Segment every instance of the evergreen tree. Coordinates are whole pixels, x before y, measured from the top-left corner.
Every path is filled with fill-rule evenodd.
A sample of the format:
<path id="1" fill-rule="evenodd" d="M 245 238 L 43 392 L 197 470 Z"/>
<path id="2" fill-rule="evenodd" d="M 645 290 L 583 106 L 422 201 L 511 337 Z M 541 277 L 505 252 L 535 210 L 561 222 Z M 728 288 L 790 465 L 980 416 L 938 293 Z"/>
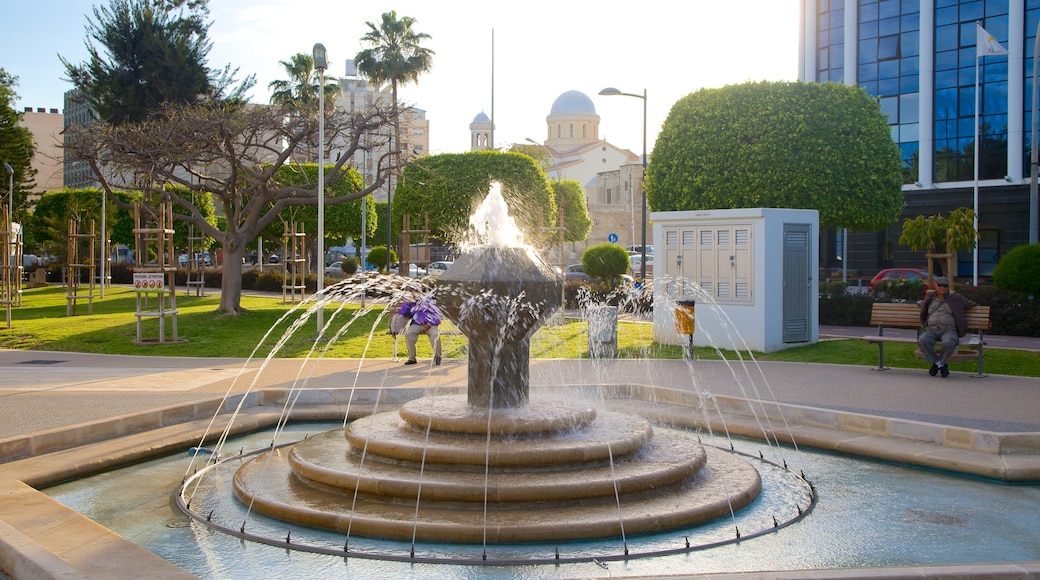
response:
<path id="1" fill-rule="evenodd" d="M 24 221 L 26 210 L 26 194 L 35 187 L 34 177 L 37 171 L 31 167 L 31 160 L 36 146 L 30 131 L 19 124 L 22 117 L 14 108 L 13 103 L 18 98 L 14 90 L 18 79 L 0 66 L 0 163 L 8 164 L 13 172 L 10 176 L 6 170 L 0 172 L 0 181 L 2 181 L 2 197 L 11 204 L 12 219 L 17 222 Z M 13 185 L 13 200 L 6 199 L 9 185 Z M 13 174 L 13 184 L 10 180 Z"/>
<path id="2" fill-rule="evenodd" d="M 103 121 L 112 124 L 143 121 L 156 112 L 162 103 L 193 104 L 204 98 L 241 100 L 254 83 L 253 77 L 249 77 L 233 90 L 235 72 L 226 66 L 221 72 L 207 68 L 207 59 L 211 46 L 208 36 L 208 0 L 110 0 L 108 6 L 94 7 L 93 18 L 88 17 L 86 46 L 90 57 L 87 62 L 75 65 L 60 57 L 70 81 L 82 92 Z"/>

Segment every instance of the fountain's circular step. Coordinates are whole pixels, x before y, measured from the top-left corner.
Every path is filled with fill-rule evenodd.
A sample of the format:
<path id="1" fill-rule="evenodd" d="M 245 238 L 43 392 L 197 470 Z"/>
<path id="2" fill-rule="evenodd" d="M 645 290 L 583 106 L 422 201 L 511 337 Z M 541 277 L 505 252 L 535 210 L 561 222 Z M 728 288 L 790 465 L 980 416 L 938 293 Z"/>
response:
<path id="1" fill-rule="evenodd" d="M 355 497 L 321 490 L 300 480 L 293 471 L 284 449 L 270 452 L 245 464 L 235 475 L 234 490 L 239 499 L 260 513 L 289 522 L 345 533 L 410 541 L 481 543 L 543 542 L 619 536 L 623 532 L 629 535 L 648 533 L 705 523 L 740 509 L 755 499 L 761 490 L 759 471 L 737 455 L 706 447 L 707 466 L 696 475 L 671 486 L 621 495 L 619 501 L 612 495 L 588 500 L 497 502 L 486 505 L 482 502 L 431 501 L 424 494 L 420 500 L 360 493 Z M 691 435 L 689 445 L 698 445 Z"/>
<path id="2" fill-rule="evenodd" d="M 547 434 L 583 428 L 596 419 L 597 414 L 595 408 L 578 400 L 540 398 L 531 400 L 523 406 L 486 409 L 472 407 L 465 396 L 428 396 L 407 402 L 400 408 L 399 413 L 404 421 L 419 429 L 440 432 L 496 436 Z"/>
<path id="3" fill-rule="evenodd" d="M 648 421 L 642 417 L 612 412 L 600 412 L 594 422 L 577 428 L 528 436 L 515 435 L 507 437 L 438 432 L 416 427 L 396 413 L 381 413 L 361 418 L 351 423 L 345 431 L 345 437 L 356 453 L 376 455 L 395 460 L 431 464 L 529 468 L 610 460 L 637 452 L 653 437 L 653 430 Z"/>
<path id="4" fill-rule="evenodd" d="M 328 491 L 350 497 L 355 491 L 389 497 L 414 498 L 420 495 L 427 500 L 482 502 L 485 497 L 492 502 L 523 501 L 555 501 L 576 500 L 630 493 L 672 485 L 697 473 L 705 465 L 706 457 L 703 447 L 671 430 L 656 431 L 653 439 L 641 452 L 610 462 L 580 463 L 541 468 L 518 468 L 474 469 L 453 465 L 416 464 L 409 462 L 387 461 L 377 457 L 346 452 L 343 447 L 341 429 L 317 435 L 295 445 L 288 457 L 293 472 L 304 481 Z"/>

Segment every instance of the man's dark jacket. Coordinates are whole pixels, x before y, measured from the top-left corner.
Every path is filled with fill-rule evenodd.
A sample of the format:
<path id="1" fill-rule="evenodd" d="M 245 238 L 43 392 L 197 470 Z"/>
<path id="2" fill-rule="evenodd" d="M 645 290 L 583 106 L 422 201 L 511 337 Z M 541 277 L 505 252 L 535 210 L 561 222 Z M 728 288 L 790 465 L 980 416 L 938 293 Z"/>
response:
<path id="1" fill-rule="evenodd" d="M 979 304 L 965 298 L 956 292 L 950 291 L 945 301 L 949 305 L 954 318 L 957 332 L 959 337 L 963 337 L 967 332 L 967 325 L 966 321 L 965 310 Z M 920 317 L 922 326 L 927 325 L 928 309 L 929 305 L 936 295 L 930 293 L 921 304 L 920 309 Z"/>

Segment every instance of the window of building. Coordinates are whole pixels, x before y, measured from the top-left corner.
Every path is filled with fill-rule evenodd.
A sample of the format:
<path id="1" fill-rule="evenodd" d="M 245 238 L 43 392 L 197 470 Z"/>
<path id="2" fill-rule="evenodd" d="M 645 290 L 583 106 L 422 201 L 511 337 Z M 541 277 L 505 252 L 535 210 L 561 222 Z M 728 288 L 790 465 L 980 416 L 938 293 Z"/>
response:
<path id="1" fill-rule="evenodd" d="M 877 59 L 880 61 L 888 61 L 900 58 L 900 37 L 897 33 L 893 35 L 885 36 L 878 39 L 877 46 Z"/>

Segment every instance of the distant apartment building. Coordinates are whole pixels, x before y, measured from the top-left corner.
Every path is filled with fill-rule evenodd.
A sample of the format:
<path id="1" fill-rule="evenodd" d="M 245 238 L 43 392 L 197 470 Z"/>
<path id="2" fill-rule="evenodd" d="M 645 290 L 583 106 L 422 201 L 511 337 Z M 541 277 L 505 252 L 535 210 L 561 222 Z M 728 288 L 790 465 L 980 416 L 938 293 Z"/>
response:
<path id="1" fill-rule="evenodd" d="M 371 86 L 365 79 L 359 77 L 353 60 L 347 59 L 344 76 L 339 79 L 341 94 L 334 106 L 348 113 L 363 113 L 377 105 L 388 109 L 392 108 L 392 94 L 390 86 L 380 87 Z M 429 153 L 429 123 L 426 117 L 426 111 L 412 106 L 401 109 L 400 118 L 400 142 L 398 150 L 402 152 L 402 162 Z M 374 182 L 381 166 L 384 172 L 391 162 L 388 154 L 390 148 L 389 137 L 393 127 L 387 126 L 380 134 L 362 137 L 362 143 L 380 144 L 367 151 L 357 151 L 354 156 L 353 164 L 363 176 L 365 185 Z M 374 200 L 387 201 L 387 191 L 385 187 L 373 194 Z M 335 143 L 330 152 L 330 159 L 334 161 L 339 158 Z M 407 104 L 399 103 L 402 107 Z"/>
<path id="2" fill-rule="evenodd" d="M 63 151 L 62 147 L 63 115 L 55 108 L 36 108 L 26 107 L 22 115 L 21 124 L 31 132 L 36 145 L 36 150 L 31 160 L 31 167 L 36 170 L 35 183 L 37 187 L 30 193 L 37 197 L 46 191 L 59 190 L 63 188 Z M 31 199 L 30 204 L 35 203 L 35 199 Z"/>
<path id="3" fill-rule="evenodd" d="M 73 125 L 85 126 L 96 119 L 96 114 L 85 97 L 80 91 L 73 89 L 65 93 L 64 98 L 65 113 L 63 123 L 64 130 Z M 84 161 L 75 161 L 71 159 L 69 152 L 65 150 L 63 164 L 64 186 L 70 189 L 79 189 L 98 186 L 89 165 Z"/>

